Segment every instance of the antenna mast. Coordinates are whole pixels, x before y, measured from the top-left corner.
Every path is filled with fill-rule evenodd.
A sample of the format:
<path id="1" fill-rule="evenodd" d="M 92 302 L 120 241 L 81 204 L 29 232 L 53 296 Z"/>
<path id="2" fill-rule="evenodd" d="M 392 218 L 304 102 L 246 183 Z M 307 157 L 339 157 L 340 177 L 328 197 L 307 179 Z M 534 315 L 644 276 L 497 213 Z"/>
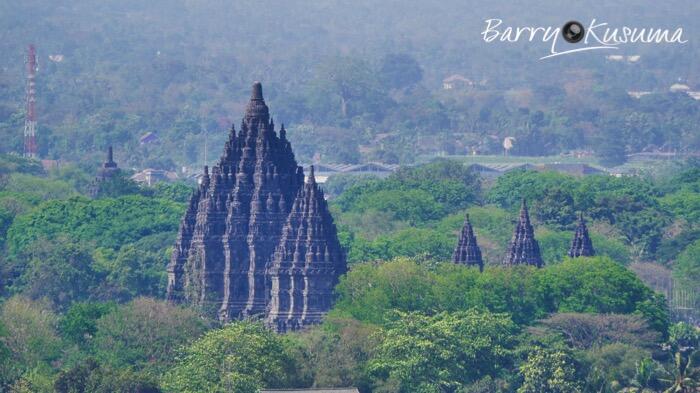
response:
<path id="1" fill-rule="evenodd" d="M 32 43 L 28 48 L 27 69 L 26 109 L 26 114 L 24 128 L 24 156 L 30 158 L 37 158 L 36 130 L 37 128 L 35 105 L 36 100 L 35 93 L 35 79 L 37 67 L 35 47 Z"/>

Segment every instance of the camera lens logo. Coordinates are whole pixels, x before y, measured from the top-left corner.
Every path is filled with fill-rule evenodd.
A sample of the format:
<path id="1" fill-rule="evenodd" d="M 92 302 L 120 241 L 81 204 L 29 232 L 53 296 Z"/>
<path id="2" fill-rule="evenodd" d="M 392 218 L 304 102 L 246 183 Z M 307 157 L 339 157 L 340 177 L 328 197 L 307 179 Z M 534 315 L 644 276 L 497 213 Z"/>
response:
<path id="1" fill-rule="evenodd" d="M 563 38 L 570 43 L 577 43 L 583 39 L 585 34 L 585 30 L 582 24 L 577 21 L 569 21 L 563 26 L 562 31 Z"/>

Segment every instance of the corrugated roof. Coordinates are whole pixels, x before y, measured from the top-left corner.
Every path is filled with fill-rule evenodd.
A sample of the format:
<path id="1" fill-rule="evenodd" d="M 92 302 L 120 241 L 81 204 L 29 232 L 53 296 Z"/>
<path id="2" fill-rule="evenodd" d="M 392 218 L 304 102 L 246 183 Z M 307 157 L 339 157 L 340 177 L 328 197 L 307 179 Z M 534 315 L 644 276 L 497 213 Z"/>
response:
<path id="1" fill-rule="evenodd" d="M 606 173 L 606 171 L 597 167 L 582 163 L 555 163 L 541 164 L 519 163 L 475 163 L 468 166 L 468 167 L 476 171 L 483 172 L 488 172 L 493 171 L 503 173 L 518 169 L 539 170 L 537 171 L 548 170 L 572 174 L 577 174 L 584 175 Z"/>
<path id="2" fill-rule="evenodd" d="M 445 82 L 452 82 L 459 81 L 469 83 L 473 83 L 471 80 L 459 74 L 454 74 L 452 75 L 447 77 L 442 81 Z"/>
<path id="3" fill-rule="evenodd" d="M 587 164 L 577 163 L 555 163 L 544 165 L 544 169 L 573 174 L 592 174 L 605 173 L 605 171 L 601 169 L 591 166 Z"/>
<path id="4" fill-rule="evenodd" d="M 535 165 L 527 163 L 504 163 L 500 164 L 481 164 L 487 167 L 497 170 L 497 171 L 506 172 L 517 169 L 536 169 Z"/>
<path id="5" fill-rule="evenodd" d="M 498 170 L 494 168 L 487 165 L 475 163 L 476 164 L 472 164 L 468 165 L 468 169 L 475 170 L 481 172 L 499 172 Z"/>
<path id="6" fill-rule="evenodd" d="M 400 165 L 394 164 L 389 164 L 373 162 L 362 164 L 318 164 L 314 166 L 316 172 L 378 172 L 392 172 L 398 169 Z"/>

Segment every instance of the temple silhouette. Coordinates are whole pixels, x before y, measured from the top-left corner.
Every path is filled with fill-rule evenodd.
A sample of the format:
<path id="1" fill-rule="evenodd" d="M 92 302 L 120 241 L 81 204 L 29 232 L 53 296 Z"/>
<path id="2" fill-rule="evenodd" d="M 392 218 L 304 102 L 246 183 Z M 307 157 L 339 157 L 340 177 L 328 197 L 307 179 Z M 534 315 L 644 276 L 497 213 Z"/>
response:
<path id="1" fill-rule="evenodd" d="M 312 168 L 307 183 L 302 167 L 297 164 L 283 124 L 277 133 L 264 99 L 261 84 L 255 81 L 239 132 L 232 127 L 221 158 L 211 171 L 206 167 L 199 186 L 193 195 L 181 223 L 168 271 L 167 298 L 172 301 L 189 303 L 198 306 L 206 313 L 225 321 L 255 316 L 264 318 L 267 325 L 281 332 L 319 323 L 333 303 L 333 289 L 340 275 L 346 272 L 346 260 L 337 238 L 337 232 L 322 192 L 316 184 Z"/>

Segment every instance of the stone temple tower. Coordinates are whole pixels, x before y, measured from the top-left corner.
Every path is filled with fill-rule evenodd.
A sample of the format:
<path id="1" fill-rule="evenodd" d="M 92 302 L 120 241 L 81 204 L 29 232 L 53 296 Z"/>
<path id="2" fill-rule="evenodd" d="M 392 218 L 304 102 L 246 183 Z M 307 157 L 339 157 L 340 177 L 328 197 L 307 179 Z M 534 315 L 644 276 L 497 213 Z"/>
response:
<path id="1" fill-rule="evenodd" d="M 475 235 L 467 214 L 465 218 L 463 227 L 461 231 L 457 246 L 454 250 L 452 258 L 453 262 L 457 264 L 463 264 L 469 266 L 478 266 L 480 270 L 483 270 L 483 263 L 481 251 L 477 243 Z"/>
<path id="2" fill-rule="evenodd" d="M 531 224 L 527 207 L 525 200 L 523 198 L 519 218 L 504 261 L 504 265 L 516 265 L 525 264 L 540 267 L 544 266 L 540 253 L 539 246 L 534 236 L 534 230 Z"/>
<path id="3" fill-rule="evenodd" d="M 256 81 L 238 133 L 232 127 L 221 158 L 210 172 L 206 166 L 199 186 L 193 195 L 181 223 L 168 271 L 167 299 L 177 302 L 187 302 L 200 307 L 206 313 L 219 316 L 222 321 L 264 314 L 268 308 L 272 280 L 269 270 L 298 195 L 305 188 L 303 169 L 297 165 L 283 125 L 277 134 L 264 99 L 261 84 Z M 337 244 L 336 230 L 312 230 L 306 234 L 309 244 L 324 242 Z M 336 274 L 344 274 L 345 260 L 343 253 L 333 255 L 342 267 Z M 338 280 L 335 276 L 329 278 L 331 287 Z M 327 277 L 311 275 L 312 279 Z M 328 298 L 327 304 L 329 309 L 332 299 Z M 319 239 L 327 235 L 330 239 Z"/>
<path id="4" fill-rule="evenodd" d="M 266 320 L 267 325 L 279 331 L 296 330 L 306 325 L 320 323 L 322 316 L 332 307 L 333 289 L 337 283 L 339 275 L 344 274 L 346 270 L 344 255 L 337 238 L 336 229 L 321 190 L 316 183 L 312 166 L 308 181 L 299 191 L 295 199 L 283 230 L 281 240 L 268 271 L 271 283 L 269 308 Z"/>
<path id="5" fill-rule="evenodd" d="M 568 253 L 568 257 L 574 258 L 582 256 L 586 257 L 596 255 L 590 238 L 582 212 L 579 216 L 578 224 Z"/>
<path id="6" fill-rule="evenodd" d="M 112 145 L 108 146 L 106 161 L 102 165 L 95 178 L 90 185 L 89 190 L 90 196 L 94 198 L 98 197 L 103 189 L 104 183 L 116 176 L 120 171 L 117 164 L 113 158 L 113 150 Z"/>

